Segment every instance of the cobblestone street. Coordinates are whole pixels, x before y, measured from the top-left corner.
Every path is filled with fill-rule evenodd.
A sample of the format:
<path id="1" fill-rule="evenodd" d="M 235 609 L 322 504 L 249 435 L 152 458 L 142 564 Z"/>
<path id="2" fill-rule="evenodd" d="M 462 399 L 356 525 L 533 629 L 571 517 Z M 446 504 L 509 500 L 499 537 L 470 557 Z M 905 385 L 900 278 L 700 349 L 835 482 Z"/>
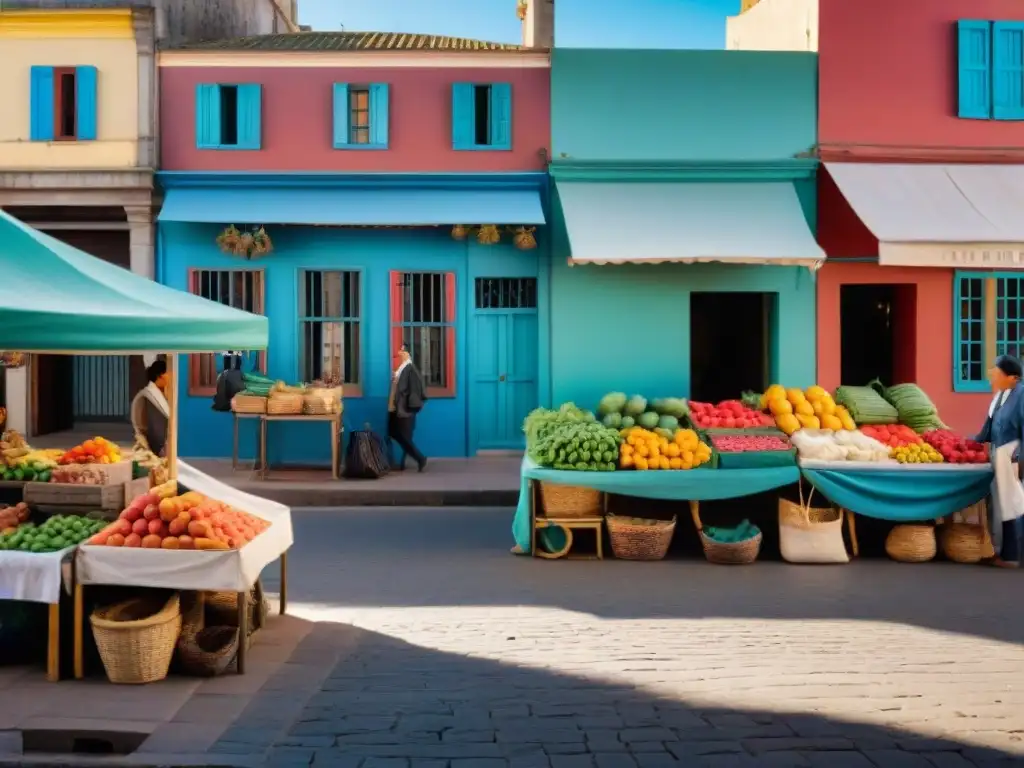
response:
<path id="1" fill-rule="evenodd" d="M 265 748 L 268 764 L 392 768 L 553 768 L 662 768 L 666 766 L 1024 766 L 1024 612 L 1003 613 L 1009 596 L 1024 594 L 1020 573 L 945 564 L 909 566 L 874 560 L 843 567 L 796 567 L 767 561 L 748 568 L 713 567 L 699 560 L 652 563 L 542 562 L 508 556 L 507 511 L 379 509 L 299 513 L 296 523 L 298 545 L 292 568 L 292 614 L 317 623 L 286 665 L 271 678 L 213 747 L 214 753 L 243 756 Z"/>

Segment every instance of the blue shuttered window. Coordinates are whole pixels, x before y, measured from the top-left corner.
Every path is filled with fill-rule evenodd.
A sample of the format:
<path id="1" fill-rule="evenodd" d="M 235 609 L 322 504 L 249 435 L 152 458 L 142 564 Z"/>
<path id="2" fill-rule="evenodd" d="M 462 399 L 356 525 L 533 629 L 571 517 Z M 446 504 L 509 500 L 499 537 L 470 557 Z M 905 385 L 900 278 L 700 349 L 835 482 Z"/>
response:
<path id="1" fill-rule="evenodd" d="M 335 83 L 333 90 L 333 146 L 337 149 L 354 149 L 387 150 L 389 143 L 389 84 L 358 85 L 345 83 Z"/>
<path id="2" fill-rule="evenodd" d="M 1024 22 L 995 22 L 992 26 L 992 113 L 995 120 L 1024 120 Z"/>
<path id="3" fill-rule="evenodd" d="M 30 140 L 35 141 L 52 141 L 55 136 L 55 117 L 54 68 L 45 66 L 32 66 L 31 70 L 30 101 Z"/>
<path id="4" fill-rule="evenodd" d="M 96 66 L 81 66 L 76 68 L 76 78 L 77 130 L 77 139 L 83 141 L 97 139 L 97 103 L 98 93 L 97 82 L 98 78 Z"/>
<path id="5" fill-rule="evenodd" d="M 509 151 L 512 146 L 512 102 L 511 85 L 507 83 L 479 84 L 469 83 L 454 83 L 452 89 L 452 142 L 454 150 L 488 150 Z"/>
<path id="6" fill-rule="evenodd" d="M 73 68 L 60 68 L 48 66 L 32 66 L 30 72 L 30 141 L 92 141 L 97 139 L 98 85 L 98 72 L 95 66 L 81 66 Z"/>
<path id="7" fill-rule="evenodd" d="M 196 88 L 195 116 L 196 120 L 196 146 L 200 149 L 235 150 L 260 150 L 262 143 L 262 86 L 258 84 L 199 84 Z"/>
<path id="8" fill-rule="evenodd" d="M 971 119 L 991 119 L 991 23 L 986 21 L 962 20 L 958 22 L 958 73 L 959 117 Z"/>

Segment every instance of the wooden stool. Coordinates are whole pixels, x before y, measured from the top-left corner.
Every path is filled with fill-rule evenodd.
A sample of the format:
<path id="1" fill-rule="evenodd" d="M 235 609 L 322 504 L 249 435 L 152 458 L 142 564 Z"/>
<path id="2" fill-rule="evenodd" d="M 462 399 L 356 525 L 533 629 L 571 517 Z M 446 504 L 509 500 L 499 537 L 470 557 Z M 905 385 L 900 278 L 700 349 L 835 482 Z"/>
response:
<path id="1" fill-rule="evenodd" d="M 531 550 L 533 556 L 548 559 L 603 559 L 603 517 L 561 518 L 536 516 L 534 522 L 533 540 Z M 565 546 L 559 552 L 546 552 L 539 549 L 537 542 L 537 531 L 545 529 L 551 527 L 560 527 L 565 532 L 566 540 Z M 570 551 L 573 545 L 573 530 L 593 530 L 596 538 L 596 555 L 570 555 Z"/>

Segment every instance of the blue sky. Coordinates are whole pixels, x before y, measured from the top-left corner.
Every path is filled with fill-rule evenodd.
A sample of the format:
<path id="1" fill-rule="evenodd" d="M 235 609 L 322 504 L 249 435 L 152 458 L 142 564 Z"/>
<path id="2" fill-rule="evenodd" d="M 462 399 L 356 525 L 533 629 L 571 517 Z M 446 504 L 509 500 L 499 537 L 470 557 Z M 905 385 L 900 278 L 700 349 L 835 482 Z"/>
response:
<path id="1" fill-rule="evenodd" d="M 724 44 L 724 18 L 738 10 L 739 0 L 556 0 L 556 36 L 559 47 L 676 48 L 722 48 Z M 514 43 L 520 42 L 520 24 L 515 14 L 516 0 L 309 0 L 299 0 L 300 21 L 318 30 L 391 31 L 439 34 Z"/>

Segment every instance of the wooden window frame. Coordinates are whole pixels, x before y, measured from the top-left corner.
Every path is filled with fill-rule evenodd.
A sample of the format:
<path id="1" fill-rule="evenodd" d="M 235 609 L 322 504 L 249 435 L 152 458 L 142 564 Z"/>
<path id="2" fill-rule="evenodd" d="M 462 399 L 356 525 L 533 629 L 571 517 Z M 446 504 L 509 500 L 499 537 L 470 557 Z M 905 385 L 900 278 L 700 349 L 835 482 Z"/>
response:
<path id="1" fill-rule="evenodd" d="M 394 270 L 389 272 L 390 290 L 391 346 L 392 360 L 396 356 L 404 340 L 404 332 L 406 328 L 424 327 L 438 327 L 444 329 L 445 345 L 445 358 L 444 362 L 446 383 L 444 387 L 426 386 L 427 398 L 453 398 L 457 396 L 456 365 L 457 358 L 456 341 L 457 310 L 456 301 L 456 275 L 454 271 L 425 270 Z M 444 302 L 446 320 L 442 322 L 421 322 L 409 321 L 404 318 L 404 287 L 401 280 L 404 275 L 439 275 L 443 277 Z"/>
<path id="2" fill-rule="evenodd" d="M 65 135 L 62 130 L 64 121 L 63 102 L 63 81 L 65 76 L 71 75 L 74 80 L 73 87 L 77 90 L 78 73 L 75 67 L 53 67 L 53 101 L 54 113 L 53 140 L 57 142 L 74 142 L 78 140 L 78 93 L 75 94 L 75 108 L 71 116 L 74 124 L 73 135 Z"/>
<path id="3" fill-rule="evenodd" d="M 358 347 L 359 360 L 356 372 L 358 379 L 355 383 L 343 383 L 343 391 L 346 398 L 363 396 L 364 367 L 364 346 L 365 324 L 363 320 L 364 306 L 364 278 L 363 271 L 359 269 L 330 268 L 326 269 L 299 269 L 298 274 L 298 306 L 301 312 L 304 302 L 304 276 L 308 273 L 337 273 L 355 275 L 357 282 L 358 314 L 354 316 L 332 317 L 323 317 L 299 315 L 297 330 L 299 346 L 303 346 L 302 328 L 304 323 L 318 322 L 322 324 L 327 323 L 356 324 L 357 328 L 356 338 Z M 302 381 L 304 373 L 302 356 L 306 350 L 301 349 L 297 359 L 298 374 L 296 379 Z"/>
<path id="4" fill-rule="evenodd" d="M 998 290 L 1000 281 L 1010 280 L 1018 282 L 1018 310 L 1024 307 L 1024 273 L 1006 272 L 984 272 L 958 271 L 954 273 L 953 301 L 953 339 L 954 391 L 958 393 L 976 393 L 989 392 L 990 386 L 984 374 L 993 364 L 996 358 L 1006 350 L 1006 342 L 999 342 L 999 324 L 1008 322 L 1006 318 L 998 319 L 998 301 L 1009 301 L 1006 297 L 1000 299 Z M 962 361 L 961 348 L 962 344 L 960 307 L 962 298 L 961 286 L 964 279 L 980 280 L 982 284 L 982 307 L 983 315 L 981 340 L 982 352 L 982 378 L 978 380 L 966 379 L 961 375 Z M 1018 317 L 1017 322 L 1024 323 L 1024 317 Z"/>
<path id="5" fill-rule="evenodd" d="M 265 269 L 204 268 L 189 268 L 188 273 L 188 289 L 191 294 L 202 297 L 199 291 L 199 281 L 202 274 L 208 272 L 221 272 L 234 273 L 249 272 L 254 274 L 255 304 L 259 314 L 265 316 L 266 306 L 265 297 L 266 289 Z M 215 353 L 189 354 L 188 361 L 188 395 L 198 397 L 212 397 L 216 392 L 216 380 L 212 385 L 200 381 L 201 360 L 214 357 Z M 259 371 L 265 375 L 267 370 L 267 350 L 260 350 L 257 355 Z"/>

